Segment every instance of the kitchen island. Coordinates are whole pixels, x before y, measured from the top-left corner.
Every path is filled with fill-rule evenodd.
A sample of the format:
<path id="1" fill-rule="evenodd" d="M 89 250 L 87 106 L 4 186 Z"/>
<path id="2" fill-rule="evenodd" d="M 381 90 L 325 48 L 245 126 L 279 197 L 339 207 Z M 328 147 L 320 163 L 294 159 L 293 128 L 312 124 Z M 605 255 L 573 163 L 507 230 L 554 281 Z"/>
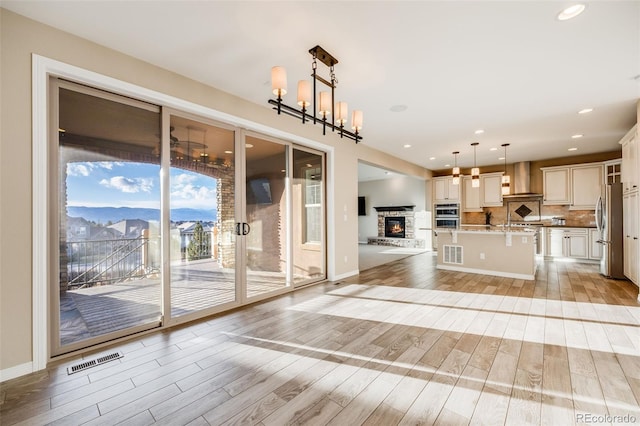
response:
<path id="1" fill-rule="evenodd" d="M 436 230 L 438 238 L 437 268 L 447 270 L 481 274 L 520 279 L 531 280 L 535 279 L 536 263 L 535 241 L 536 229 L 531 228 L 492 226 L 463 226 L 457 229 L 440 228 Z"/>

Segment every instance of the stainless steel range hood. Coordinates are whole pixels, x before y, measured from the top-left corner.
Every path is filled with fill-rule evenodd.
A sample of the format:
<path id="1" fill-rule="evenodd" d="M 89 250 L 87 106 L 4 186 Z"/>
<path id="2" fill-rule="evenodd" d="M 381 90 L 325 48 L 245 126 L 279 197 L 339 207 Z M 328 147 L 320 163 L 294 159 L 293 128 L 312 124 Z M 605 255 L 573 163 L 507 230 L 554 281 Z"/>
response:
<path id="1" fill-rule="evenodd" d="M 530 181 L 531 177 L 530 172 L 530 162 L 519 162 L 514 164 L 514 174 L 511 178 L 512 186 L 512 194 L 503 196 L 503 199 L 513 200 L 514 199 L 542 199 L 542 194 L 536 193 L 532 193 L 530 187 Z"/>

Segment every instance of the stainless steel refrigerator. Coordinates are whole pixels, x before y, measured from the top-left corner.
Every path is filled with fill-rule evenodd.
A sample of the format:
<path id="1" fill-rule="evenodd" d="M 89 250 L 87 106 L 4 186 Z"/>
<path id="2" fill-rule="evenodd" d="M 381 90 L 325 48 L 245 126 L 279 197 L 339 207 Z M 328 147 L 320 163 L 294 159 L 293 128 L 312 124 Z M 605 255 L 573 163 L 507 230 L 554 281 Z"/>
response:
<path id="1" fill-rule="evenodd" d="M 623 241 L 623 208 L 622 183 L 613 183 L 604 186 L 602 195 L 597 202 L 595 215 L 596 223 L 600 237 L 598 241 L 602 246 L 603 250 L 600 269 L 600 273 L 606 277 L 624 279 L 624 269 L 623 258 L 624 254 Z"/>

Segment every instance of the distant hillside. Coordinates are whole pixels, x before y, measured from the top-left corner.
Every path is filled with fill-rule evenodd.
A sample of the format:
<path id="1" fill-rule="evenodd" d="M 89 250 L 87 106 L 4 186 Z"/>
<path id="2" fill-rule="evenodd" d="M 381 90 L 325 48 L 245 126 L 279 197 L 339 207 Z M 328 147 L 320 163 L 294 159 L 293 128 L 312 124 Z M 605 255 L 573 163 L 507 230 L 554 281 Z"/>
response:
<path id="1" fill-rule="evenodd" d="M 147 208 L 111 207 L 95 207 L 71 206 L 66 209 L 69 217 L 82 217 L 89 221 L 93 221 L 97 223 L 105 224 L 109 222 L 115 223 L 121 220 L 126 219 L 160 220 L 160 210 Z M 216 221 L 216 209 L 208 210 L 182 208 L 171 210 L 171 221 L 193 221 L 197 220 L 206 221 Z"/>

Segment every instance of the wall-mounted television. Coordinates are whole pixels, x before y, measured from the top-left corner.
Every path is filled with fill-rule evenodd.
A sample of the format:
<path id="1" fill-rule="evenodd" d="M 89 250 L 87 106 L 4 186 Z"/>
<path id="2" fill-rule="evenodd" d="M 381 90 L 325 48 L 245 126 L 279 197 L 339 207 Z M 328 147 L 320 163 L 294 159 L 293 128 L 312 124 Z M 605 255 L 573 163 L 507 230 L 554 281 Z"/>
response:
<path id="1" fill-rule="evenodd" d="M 256 178 L 248 181 L 249 191 L 247 191 L 247 204 L 259 204 L 263 205 L 272 204 L 272 197 L 270 188 L 270 184 L 268 178 Z"/>
<path id="2" fill-rule="evenodd" d="M 363 196 L 359 196 L 358 199 L 358 215 L 361 216 L 366 216 L 366 210 L 365 197 Z"/>

